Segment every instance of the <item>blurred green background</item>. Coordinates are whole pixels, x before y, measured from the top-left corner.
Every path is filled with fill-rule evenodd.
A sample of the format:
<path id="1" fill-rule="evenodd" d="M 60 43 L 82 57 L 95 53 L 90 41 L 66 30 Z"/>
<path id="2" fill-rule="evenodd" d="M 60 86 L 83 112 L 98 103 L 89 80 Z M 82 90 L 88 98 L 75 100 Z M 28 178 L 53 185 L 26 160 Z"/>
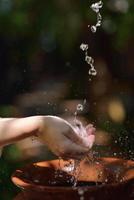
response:
<path id="1" fill-rule="evenodd" d="M 0 117 L 19 117 L 43 114 L 57 115 L 70 120 L 74 118 L 74 113 L 78 104 L 83 102 L 86 98 L 86 105 L 83 111 L 78 114 L 83 123 L 93 122 L 97 129 L 96 138 L 96 143 L 93 150 L 94 156 L 118 156 L 129 159 L 134 159 L 134 57 L 134 33 L 134 0 L 105 0 L 101 13 L 103 17 L 102 27 L 98 29 L 96 34 L 91 33 L 87 25 L 96 24 L 96 14 L 90 9 L 90 5 L 96 1 L 82 0 L 51 0 L 47 1 L 23 0 L 19 1 L 15 0 L 0 0 Z M 26 163 L 41 160 L 50 159 L 54 157 L 46 148 L 33 138 L 32 138 L 4 148 L 0 161 L 0 200 L 10 200 L 17 194 L 18 190 L 11 182 L 10 177 L 13 171 Z M 95 60 L 95 66 L 98 72 L 96 77 L 92 77 L 90 82 L 88 73 L 89 67 L 84 60 L 84 55 L 79 47 L 81 43 L 89 43 L 89 53 Z"/>

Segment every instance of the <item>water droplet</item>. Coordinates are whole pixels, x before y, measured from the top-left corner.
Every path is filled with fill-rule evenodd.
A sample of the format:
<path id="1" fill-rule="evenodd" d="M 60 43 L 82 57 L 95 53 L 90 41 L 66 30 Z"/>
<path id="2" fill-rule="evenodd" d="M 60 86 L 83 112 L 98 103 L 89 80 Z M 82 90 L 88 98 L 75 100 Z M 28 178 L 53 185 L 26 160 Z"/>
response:
<path id="1" fill-rule="evenodd" d="M 101 22 L 102 23 L 99 19 L 99 21 L 97 21 L 96 27 L 97 27 L 101 26 Z"/>
<path id="2" fill-rule="evenodd" d="M 97 16 L 97 21 L 101 21 L 102 19 L 102 17 L 100 13 L 98 13 Z"/>
<path id="3" fill-rule="evenodd" d="M 88 56 L 87 57 L 86 55 L 85 60 L 90 66 L 92 59 L 92 57 Z"/>
<path id="4" fill-rule="evenodd" d="M 89 75 L 96 76 L 97 74 L 97 72 L 95 68 L 91 68 L 89 71 Z"/>
<path id="5" fill-rule="evenodd" d="M 59 177 L 63 177 L 63 175 L 61 174 L 59 174 Z"/>
<path id="6" fill-rule="evenodd" d="M 39 183 L 39 180 L 35 179 L 34 181 L 35 183 Z"/>
<path id="7" fill-rule="evenodd" d="M 81 195 L 85 194 L 84 193 L 84 190 L 80 188 L 78 190 L 78 194 Z"/>
<path id="8" fill-rule="evenodd" d="M 81 43 L 83 44 L 80 45 L 80 49 L 83 51 L 87 51 L 88 49 L 88 44 Z"/>
<path id="9" fill-rule="evenodd" d="M 80 200 L 84 200 L 84 191 L 85 193 L 84 189 L 80 188 L 78 188 L 78 193 L 80 196 Z"/>
<path id="10" fill-rule="evenodd" d="M 92 4 L 91 7 L 92 10 L 97 13 L 97 20 L 96 25 L 91 26 L 91 30 L 94 34 L 97 30 L 97 27 L 101 26 L 102 22 L 102 17 L 100 13 L 100 9 L 101 9 L 103 5 L 102 1 L 99 1 L 99 2 Z"/>
<path id="11" fill-rule="evenodd" d="M 77 107 L 77 111 L 83 111 L 84 107 L 82 104 L 78 104 Z"/>
<path id="12" fill-rule="evenodd" d="M 102 178 L 103 172 L 101 170 L 98 174 L 98 179 Z"/>
<path id="13" fill-rule="evenodd" d="M 85 105 L 87 101 L 86 98 L 85 100 L 84 98 L 83 105 Z"/>
<path id="14" fill-rule="evenodd" d="M 102 8 L 103 4 L 103 2 L 102 1 L 98 1 L 98 2 L 92 4 L 90 7 L 96 14 L 97 12 L 97 20 L 96 24 L 91 26 L 89 25 L 87 26 L 91 28 L 92 33 L 96 33 L 97 29 L 97 27 L 101 26 L 102 22 L 102 17 L 100 13 L 100 9 Z M 81 43 L 83 44 L 80 45 L 80 49 L 83 51 L 85 51 L 85 61 L 88 62 L 86 63 L 90 65 L 91 69 L 89 71 L 89 75 L 96 76 L 97 72 L 93 64 L 94 64 L 94 59 L 90 56 L 88 54 L 88 44 Z M 91 81 L 91 78 L 88 80 Z"/>
<path id="15" fill-rule="evenodd" d="M 92 27 L 91 25 L 91 30 L 94 34 L 97 30 L 97 29 L 95 25 L 94 25 Z"/>
<path id="16" fill-rule="evenodd" d="M 74 164 L 71 164 L 64 166 L 63 170 L 67 172 L 71 172 L 74 171 L 75 167 Z"/>
<path id="17" fill-rule="evenodd" d="M 109 182 L 108 181 L 108 179 L 105 179 L 105 183 Z"/>
<path id="18" fill-rule="evenodd" d="M 102 1 L 98 1 L 100 2 L 93 3 L 91 6 L 91 8 L 94 12 L 98 13 L 100 9 L 101 9 L 103 5 Z"/>

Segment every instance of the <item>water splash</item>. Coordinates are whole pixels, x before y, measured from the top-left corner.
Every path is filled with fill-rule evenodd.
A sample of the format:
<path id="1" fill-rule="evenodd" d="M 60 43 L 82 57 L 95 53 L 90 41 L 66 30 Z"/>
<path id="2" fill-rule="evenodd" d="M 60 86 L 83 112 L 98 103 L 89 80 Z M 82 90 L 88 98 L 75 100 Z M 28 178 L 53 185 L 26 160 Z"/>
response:
<path id="1" fill-rule="evenodd" d="M 70 160 L 64 167 L 63 170 L 69 173 L 73 172 L 75 169 L 75 163 Z"/>
<path id="2" fill-rule="evenodd" d="M 81 160 L 74 160 L 74 168 L 72 172 L 72 174 L 75 178 L 73 184 L 73 188 L 77 187 L 78 180 L 80 173 L 80 164 Z"/>
<path id="3" fill-rule="evenodd" d="M 81 160 L 68 160 L 68 164 L 67 162 L 63 168 L 63 170 L 72 175 L 72 177 L 69 181 L 72 185 L 73 188 L 76 188 L 77 186 L 78 180 L 80 173 L 80 164 Z"/>
<path id="4" fill-rule="evenodd" d="M 100 10 L 103 6 L 103 2 L 101 1 L 94 3 L 89 7 L 97 14 L 97 21 L 95 25 L 92 25 L 91 28 L 89 24 L 88 27 L 90 27 L 90 28 L 92 32 L 92 33 L 96 33 L 98 27 L 100 27 L 102 23 L 102 17 L 100 13 Z M 90 56 L 88 55 L 88 51 L 89 47 L 88 44 L 81 43 L 83 44 L 80 45 L 80 49 L 85 53 L 85 61 L 90 67 L 89 72 L 89 76 L 96 76 L 97 74 L 97 70 L 95 68 L 94 63 L 94 59 Z M 91 80 L 90 78 L 89 80 Z"/>

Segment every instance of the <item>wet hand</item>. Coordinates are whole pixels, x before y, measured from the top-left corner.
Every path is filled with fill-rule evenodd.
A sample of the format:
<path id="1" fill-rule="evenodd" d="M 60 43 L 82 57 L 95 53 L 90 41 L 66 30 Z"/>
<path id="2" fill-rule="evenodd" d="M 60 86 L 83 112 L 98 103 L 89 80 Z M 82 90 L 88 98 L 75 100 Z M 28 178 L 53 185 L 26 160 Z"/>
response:
<path id="1" fill-rule="evenodd" d="M 79 159 L 86 154 L 90 150 L 94 143 L 95 137 L 95 129 L 92 125 L 88 125 L 85 129 L 80 122 L 76 122 L 76 126 L 73 126 L 69 123 L 61 118 L 53 116 L 45 116 L 44 118 L 44 122 L 40 131 L 38 134 L 39 138 L 40 138 L 41 142 L 45 143 L 52 152 L 58 156 L 64 158 L 74 158 Z"/>

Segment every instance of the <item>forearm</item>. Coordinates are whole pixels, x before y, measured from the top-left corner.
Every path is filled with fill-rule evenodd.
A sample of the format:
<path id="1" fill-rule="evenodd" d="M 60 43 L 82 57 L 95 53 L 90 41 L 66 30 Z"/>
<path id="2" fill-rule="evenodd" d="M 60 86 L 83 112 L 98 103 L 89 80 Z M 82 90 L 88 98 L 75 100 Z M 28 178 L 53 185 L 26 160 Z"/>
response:
<path id="1" fill-rule="evenodd" d="M 33 136 L 40 132 L 42 128 L 42 124 L 44 124 L 44 117 L 42 116 L 34 116 L 32 117 L 20 118 L 16 118 L 0 119 L 0 147 L 9 144 L 19 141 L 19 140 L 24 139 L 28 137 Z"/>

